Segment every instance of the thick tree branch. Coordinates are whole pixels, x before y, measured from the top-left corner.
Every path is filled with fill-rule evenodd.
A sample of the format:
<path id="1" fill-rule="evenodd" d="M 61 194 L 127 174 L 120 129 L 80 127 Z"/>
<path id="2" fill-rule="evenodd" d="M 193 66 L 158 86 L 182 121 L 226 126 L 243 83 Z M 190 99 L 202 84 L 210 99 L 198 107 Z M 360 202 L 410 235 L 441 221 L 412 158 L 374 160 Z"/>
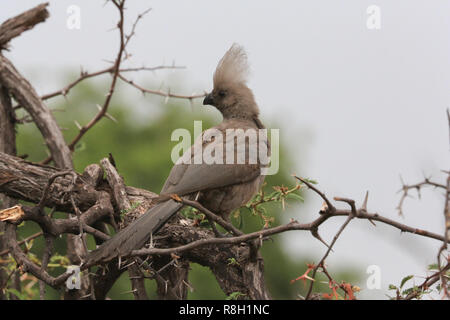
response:
<path id="1" fill-rule="evenodd" d="M 7 224 L 5 234 L 7 242 L 9 249 L 17 263 L 20 265 L 23 272 L 29 272 L 52 287 L 56 288 L 63 284 L 66 280 L 71 274 L 67 273 L 61 275 L 55 278 L 51 276 L 44 270 L 29 259 L 26 254 L 22 251 L 16 240 L 16 226 L 12 224 Z"/>
<path id="2" fill-rule="evenodd" d="M 37 24 L 43 22 L 48 18 L 49 14 L 46 8 L 48 5 L 48 3 L 43 3 L 25 12 L 7 20 L 0 25 L 0 50 L 6 48 L 9 41 L 15 37 L 32 28 Z"/>
<path id="3" fill-rule="evenodd" d="M 73 168 L 70 150 L 66 144 L 63 135 L 52 114 L 39 97 L 34 89 L 28 81 L 19 73 L 8 59 L 0 54 L 0 84 L 7 88 L 14 97 L 27 111 L 31 116 L 42 134 L 51 154 L 54 159 L 57 166 L 61 168 Z"/>
<path id="4" fill-rule="evenodd" d="M 7 88 L 1 85 L 0 86 L 0 151 L 12 155 L 16 155 L 16 132 L 15 128 L 16 120 L 15 113 L 13 109 L 10 94 Z M 7 287 L 9 278 L 13 274 L 7 275 L 3 267 L 3 263 L 0 263 L 0 301 L 6 298 L 1 287 Z M 16 200 L 10 198 L 3 194 L 0 194 L 0 209 L 5 209 L 13 206 L 16 204 Z M 4 233 L 5 229 L 5 224 L 0 221 L 0 251 L 6 250 L 6 242 Z"/>
<path id="5" fill-rule="evenodd" d="M 29 162 L 20 158 L 16 157 L 0 152 L 0 192 L 14 198 L 38 204 L 42 199 L 45 189 L 52 177 L 56 176 L 62 172 L 66 174 L 66 170 L 60 170 L 54 167 Z M 112 192 L 107 184 L 103 180 L 103 171 L 99 165 L 89 165 L 82 174 L 78 174 L 75 187 L 71 191 L 73 194 L 75 202 L 81 211 L 86 211 L 96 203 L 97 199 L 95 187 L 106 191 L 112 196 Z M 72 204 L 69 198 L 69 192 L 73 182 L 72 177 L 64 176 L 58 176 L 51 185 L 45 203 L 45 207 L 54 208 L 59 211 L 74 213 Z M 154 193 L 144 190 L 132 187 L 126 187 L 126 191 L 128 196 L 132 202 L 141 202 L 145 199 L 151 199 L 157 196 Z"/>

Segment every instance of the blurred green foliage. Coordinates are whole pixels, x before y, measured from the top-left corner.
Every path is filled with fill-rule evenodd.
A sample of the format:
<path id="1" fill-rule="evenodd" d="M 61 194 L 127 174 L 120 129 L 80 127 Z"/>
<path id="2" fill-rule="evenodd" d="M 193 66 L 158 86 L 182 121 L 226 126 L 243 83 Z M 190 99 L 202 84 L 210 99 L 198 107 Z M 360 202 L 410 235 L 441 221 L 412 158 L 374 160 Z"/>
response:
<path id="1" fill-rule="evenodd" d="M 193 120 L 203 120 L 203 130 L 221 121 L 219 113 L 203 112 L 203 107 L 196 105 L 191 109 L 188 102 L 179 100 L 170 100 L 165 104 L 163 99 L 151 97 L 138 99 L 140 92 L 127 92 L 121 85 L 116 92 L 109 112 L 119 123 L 104 118 L 85 135 L 77 147 L 73 157 L 76 170 L 80 172 L 90 163 L 97 163 L 110 152 L 114 157 L 119 171 L 128 185 L 159 192 L 172 166 L 171 157 L 171 150 L 179 142 L 170 140 L 172 131 L 177 128 L 185 128 L 193 132 Z M 306 287 L 301 280 L 291 285 L 290 280 L 294 279 L 305 272 L 307 262 L 313 262 L 317 257 L 303 257 L 303 261 L 291 256 L 285 251 L 281 236 L 273 236 L 272 241 L 265 241 L 261 251 L 265 261 L 265 276 L 271 293 L 275 299 L 295 299 L 300 294 L 304 295 Z M 55 116 L 64 133 L 66 140 L 70 141 L 78 133 L 74 120 L 81 124 L 86 123 L 97 111 L 96 104 L 102 103 L 106 89 L 103 85 L 84 82 L 70 92 L 66 99 L 59 97 L 49 102 Z M 213 275 L 207 268 L 192 263 L 189 280 L 194 290 L 188 294 L 190 299 L 223 299 L 227 298 L 220 289 Z M 18 155 L 27 154 L 30 161 L 40 161 L 48 156 L 44 142 L 34 124 L 18 125 Z M 269 176 L 266 180 L 265 190 L 267 194 L 273 192 L 273 186 L 295 186 L 295 182 L 290 175 L 293 161 L 281 142 L 280 171 L 276 176 Z M 262 228 L 264 223 L 258 215 L 253 215 L 250 209 L 244 207 L 234 222 L 247 232 Z M 115 284 L 108 295 L 112 299 L 133 299 L 128 276 L 126 271 Z M 263 204 L 266 214 L 273 218 L 273 226 L 282 222 L 283 211 L 280 203 Z M 33 222 L 27 222 L 20 230 L 20 237 L 23 238 L 41 230 Z M 356 281 L 359 275 L 348 269 L 346 273 L 334 273 L 337 280 Z M 44 240 L 40 237 L 34 241 L 31 252 L 40 258 Z M 56 241 L 55 252 L 59 255 L 65 255 L 65 235 Z M 48 287 L 46 299 L 60 299 L 62 293 Z M 150 298 L 156 298 L 154 282 L 147 280 L 148 291 Z M 145 112 L 136 105 L 148 104 L 148 108 L 157 108 L 156 112 Z M 28 297 L 38 299 L 38 286 L 36 283 Z M 327 284 L 315 285 L 316 290 L 325 291 L 329 290 Z M 64 268 L 51 268 L 52 273 L 56 275 L 64 272 Z M 300 199 L 291 199 L 291 209 Z M 65 217 L 64 213 L 58 213 L 55 217 Z M 92 250 L 93 244 L 91 240 L 89 244 Z M 266 123 L 267 127 L 271 127 L 271 123 Z"/>

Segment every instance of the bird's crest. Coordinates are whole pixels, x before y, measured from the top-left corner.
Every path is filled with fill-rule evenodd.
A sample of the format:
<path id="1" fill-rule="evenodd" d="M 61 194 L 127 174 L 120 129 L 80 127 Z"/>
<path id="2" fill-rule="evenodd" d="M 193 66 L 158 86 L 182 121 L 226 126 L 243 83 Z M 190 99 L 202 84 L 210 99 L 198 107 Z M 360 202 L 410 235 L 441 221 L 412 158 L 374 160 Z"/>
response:
<path id="1" fill-rule="evenodd" d="M 245 84 L 249 73 L 249 68 L 248 64 L 247 55 L 243 47 L 237 44 L 233 44 L 229 50 L 225 54 L 219 62 L 214 75 L 214 86 L 217 87 L 224 84 L 235 83 L 240 83 Z"/>

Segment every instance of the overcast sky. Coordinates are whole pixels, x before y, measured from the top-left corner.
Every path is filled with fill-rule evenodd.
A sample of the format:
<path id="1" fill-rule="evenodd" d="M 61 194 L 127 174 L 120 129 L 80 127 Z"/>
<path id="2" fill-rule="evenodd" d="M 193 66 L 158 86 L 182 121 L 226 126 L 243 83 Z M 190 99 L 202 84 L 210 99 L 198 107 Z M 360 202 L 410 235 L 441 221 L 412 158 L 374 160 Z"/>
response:
<path id="1" fill-rule="evenodd" d="M 139 25 L 129 51 L 133 54 L 129 64 L 150 66 L 175 63 L 188 68 L 175 74 L 184 81 L 178 92 L 187 94 L 211 89 L 213 71 L 219 59 L 234 41 L 247 48 L 252 70 L 249 85 L 254 91 L 263 119 L 275 121 L 287 146 L 301 162 L 290 171 L 319 180 L 319 187 L 329 195 L 351 197 L 361 202 L 366 190 L 370 190 L 369 209 L 410 225 L 442 233 L 444 226 L 442 197 L 435 192 L 425 190 L 421 201 L 407 199 L 404 218 L 398 217 L 395 208 L 399 199 L 400 175 L 409 183 L 423 179 L 423 174 L 430 175 L 442 183 L 441 169 L 449 169 L 449 134 L 445 111 L 450 105 L 450 1 L 387 1 L 323 1 L 164 1 L 129 1 L 127 13 L 128 29 L 137 14 L 151 6 L 151 11 Z M 29 77 L 41 94 L 63 86 L 61 75 L 69 71 L 78 72 L 81 66 L 91 72 L 105 66 L 105 59 L 112 60 L 117 49 L 117 32 L 109 31 L 117 22 L 117 14 L 111 5 L 99 0 L 93 1 L 50 1 L 50 19 L 12 42 L 12 50 L 6 54 L 24 74 Z M 439 242 L 405 234 L 378 223 L 376 228 L 366 221 L 355 221 L 344 231 L 328 261 L 329 266 L 352 264 L 364 273 L 368 265 L 379 265 L 382 278 L 382 290 L 368 290 L 364 281 L 359 284 L 363 291 L 360 296 L 384 298 L 389 283 L 398 283 L 403 276 L 410 274 L 424 275 L 427 265 L 435 262 Z M 284 237 L 292 254 L 320 257 L 327 249 L 308 234 L 292 233 Z M 4 1 L 0 11 L 0 22 L 35 5 L 41 1 Z M 301 210 L 289 211 L 290 215 L 302 221 L 311 220 L 321 205 L 321 200 L 312 194 Z M 66 25 L 69 5 L 79 5 L 81 16 L 81 29 L 69 30 Z M 367 29 L 367 9 L 370 5 L 378 5 L 381 14 L 380 29 Z M 329 242 L 342 221 L 337 219 L 322 228 L 320 233 Z M 163 81 L 165 76 L 147 75 L 150 81 Z"/>

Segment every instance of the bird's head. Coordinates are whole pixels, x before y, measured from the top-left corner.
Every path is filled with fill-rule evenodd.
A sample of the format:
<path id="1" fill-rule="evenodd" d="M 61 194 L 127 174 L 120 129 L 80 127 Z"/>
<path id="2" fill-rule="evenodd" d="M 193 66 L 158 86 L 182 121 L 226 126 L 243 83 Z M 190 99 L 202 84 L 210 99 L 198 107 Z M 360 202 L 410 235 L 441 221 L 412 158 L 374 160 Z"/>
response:
<path id="1" fill-rule="evenodd" d="M 235 118 L 250 119 L 254 118 L 258 116 L 259 111 L 252 92 L 246 84 L 249 71 L 247 56 L 243 48 L 234 43 L 219 62 L 213 77 L 214 87 L 211 93 L 207 94 L 203 102 L 204 105 L 211 105 L 216 107 L 222 114 L 225 119 Z"/>

